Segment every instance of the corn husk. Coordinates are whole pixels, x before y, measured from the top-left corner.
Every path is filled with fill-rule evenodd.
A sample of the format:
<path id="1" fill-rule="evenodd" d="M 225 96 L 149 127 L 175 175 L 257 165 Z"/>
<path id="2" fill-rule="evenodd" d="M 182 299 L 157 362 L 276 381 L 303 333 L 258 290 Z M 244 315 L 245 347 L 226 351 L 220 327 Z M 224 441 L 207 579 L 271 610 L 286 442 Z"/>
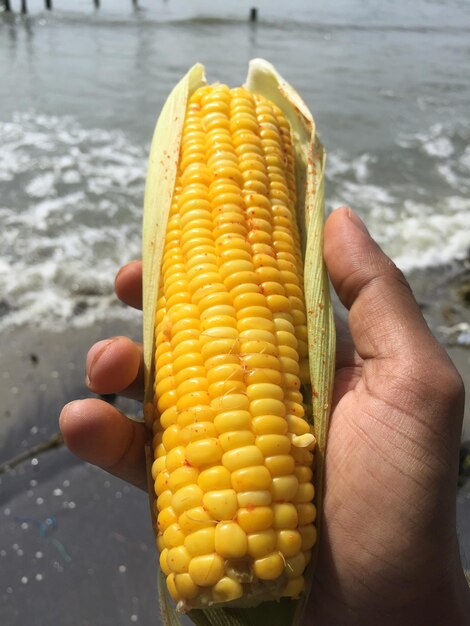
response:
<path id="1" fill-rule="evenodd" d="M 315 123 L 309 110 L 295 90 L 280 76 L 272 65 L 261 59 L 251 60 L 245 86 L 248 90 L 266 97 L 280 107 L 291 124 L 295 145 L 297 189 L 297 213 L 301 236 L 305 268 L 305 295 L 307 312 L 314 429 L 317 442 L 315 454 L 315 479 L 317 515 L 317 531 L 321 519 L 322 479 L 334 372 L 335 334 L 328 280 L 323 260 L 324 190 L 325 153 L 316 135 Z M 187 99 L 196 89 L 206 83 L 203 65 L 197 64 L 191 68 L 184 78 L 175 86 L 164 106 L 157 123 L 150 152 L 144 207 L 143 232 L 143 331 L 145 374 L 144 418 L 151 427 L 155 348 L 154 323 L 165 234 L 175 181 Z M 309 594 L 305 593 L 299 600 L 283 599 L 277 602 L 269 601 L 252 608 L 232 608 L 226 607 L 190 610 L 189 617 L 199 626 L 286 626 L 299 623 Z M 167 594 L 164 576 L 159 576 L 160 601 L 163 623 L 169 626 L 179 626 L 181 620 Z M 307 572 L 307 588 L 312 576 L 316 558 L 316 549 Z M 149 480 L 149 499 L 154 500 L 153 481 Z"/>

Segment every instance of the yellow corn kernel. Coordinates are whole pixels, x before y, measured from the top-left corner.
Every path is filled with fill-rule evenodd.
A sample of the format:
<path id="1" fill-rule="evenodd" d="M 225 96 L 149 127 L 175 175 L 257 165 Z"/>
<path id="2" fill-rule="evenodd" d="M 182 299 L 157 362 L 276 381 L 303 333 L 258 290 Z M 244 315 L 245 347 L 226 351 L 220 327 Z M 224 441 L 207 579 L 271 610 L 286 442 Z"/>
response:
<path id="1" fill-rule="evenodd" d="M 297 464 L 303 465 L 308 467 L 312 466 L 313 460 L 313 455 L 310 451 L 305 448 L 300 447 L 292 446 L 291 450 L 291 454 Z"/>
<path id="2" fill-rule="evenodd" d="M 230 431 L 223 433 L 219 437 L 219 441 L 224 452 L 228 451 L 245 446 L 248 446 L 255 443 L 255 436 L 252 431 L 248 430 L 239 430 L 237 431 Z"/>
<path id="3" fill-rule="evenodd" d="M 199 471 L 195 468 L 188 465 L 185 465 L 174 470 L 170 475 L 168 482 L 168 486 L 171 491 L 174 492 L 187 485 L 191 485 L 195 483 L 198 479 Z"/>
<path id="4" fill-rule="evenodd" d="M 168 566 L 170 570 L 176 573 L 183 573 L 187 572 L 191 556 L 188 551 L 184 545 L 179 545 L 168 550 L 166 561 Z"/>
<path id="5" fill-rule="evenodd" d="M 303 465 L 299 465 L 294 468 L 294 472 L 299 482 L 299 484 L 304 483 L 311 482 L 313 477 L 313 472 L 311 468 Z"/>
<path id="6" fill-rule="evenodd" d="M 294 473 L 295 466 L 295 462 L 291 455 L 276 455 L 265 458 L 265 465 L 273 477 L 282 476 L 288 476 Z"/>
<path id="7" fill-rule="evenodd" d="M 244 445 L 244 446 L 232 449 L 224 454 L 222 458 L 222 464 L 231 472 L 243 468 L 252 466 L 263 465 L 264 463 L 264 459 L 263 455 L 258 447 L 254 445 Z"/>
<path id="8" fill-rule="evenodd" d="M 314 449 L 316 444 L 316 439 L 312 433 L 305 433 L 301 435 L 296 435 L 289 433 L 292 445 L 298 448 L 302 448 L 305 450 L 310 451 Z"/>
<path id="9" fill-rule="evenodd" d="M 178 523 L 174 523 L 167 527 L 163 534 L 163 539 L 165 547 L 169 548 L 176 547 L 183 544 L 185 537 L 185 535 Z"/>
<path id="10" fill-rule="evenodd" d="M 217 437 L 217 431 L 213 423 L 205 421 L 207 422 L 196 422 L 187 426 L 181 430 L 180 436 L 185 445 L 189 443 L 200 439 L 204 439 Z"/>
<path id="11" fill-rule="evenodd" d="M 157 477 L 157 475 L 165 469 L 166 469 L 166 458 L 167 457 L 164 456 L 157 458 L 152 465 L 151 472 L 153 480 L 155 481 Z M 254 436 L 253 439 L 254 441 Z"/>
<path id="12" fill-rule="evenodd" d="M 305 585 L 304 576 L 298 576 L 300 577 L 290 579 L 285 586 L 282 592 L 282 596 L 287 597 L 298 598 L 304 590 Z"/>
<path id="13" fill-rule="evenodd" d="M 307 503 L 312 501 L 315 493 L 313 484 L 310 482 L 305 482 L 299 485 L 294 499 L 293 500 L 294 503 Z"/>
<path id="14" fill-rule="evenodd" d="M 296 555 L 301 551 L 302 543 L 302 538 L 300 534 L 297 530 L 281 530 L 277 532 L 277 549 L 286 557 L 292 557 Z"/>
<path id="15" fill-rule="evenodd" d="M 248 543 L 246 534 L 236 522 L 221 522 L 216 526 L 215 533 L 215 551 L 223 557 L 226 558 L 240 558 L 246 555 L 247 551 Z"/>
<path id="16" fill-rule="evenodd" d="M 255 559 L 253 567 L 255 575 L 260 579 L 265 580 L 273 580 L 279 577 L 282 573 L 284 569 L 284 559 L 276 552 L 271 553 L 271 554 Z"/>
<path id="17" fill-rule="evenodd" d="M 172 572 L 167 576 L 166 581 L 168 590 L 170 594 L 170 595 L 175 602 L 179 602 L 181 599 L 181 597 L 176 588 L 175 581 L 175 574 Z"/>
<path id="18" fill-rule="evenodd" d="M 234 518 L 237 512 L 238 507 L 237 496 L 236 492 L 232 489 L 222 489 L 220 490 L 206 492 L 203 497 L 203 505 L 212 518 L 217 521 L 230 520 Z"/>
<path id="19" fill-rule="evenodd" d="M 215 602 L 228 602 L 242 597 L 243 593 L 243 587 L 239 582 L 227 576 L 223 576 L 214 586 L 212 590 L 212 596 Z"/>
<path id="20" fill-rule="evenodd" d="M 180 573 L 175 576 L 174 580 L 175 586 L 177 593 L 181 598 L 186 599 L 192 599 L 199 595 L 199 590 L 198 586 L 194 583 L 189 573 Z"/>
<path id="21" fill-rule="evenodd" d="M 272 505 L 273 517 L 273 527 L 276 529 L 296 529 L 298 525 L 298 516 L 297 511 L 294 505 L 290 503 L 276 503 Z"/>
<path id="22" fill-rule="evenodd" d="M 271 493 L 274 502 L 284 502 L 293 501 L 296 495 L 298 488 L 298 481 L 296 477 L 292 475 L 285 476 L 277 476 L 272 479 Z"/>
<path id="23" fill-rule="evenodd" d="M 272 496 L 269 490 L 257 490 L 255 491 L 250 491 L 237 493 L 237 499 L 239 507 L 244 508 L 252 508 L 258 506 L 266 506 L 271 504 L 272 500 Z"/>
<path id="24" fill-rule="evenodd" d="M 171 491 L 168 489 L 164 491 L 163 491 L 157 499 L 156 501 L 157 511 L 161 511 L 165 508 L 171 506 L 171 503 L 173 495 Z"/>
<path id="25" fill-rule="evenodd" d="M 254 558 L 259 558 L 273 552 L 276 546 L 277 538 L 276 532 L 272 529 L 269 529 L 252 533 L 247 535 L 248 547 L 248 554 Z"/>
<path id="26" fill-rule="evenodd" d="M 180 445 L 181 441 L 180 440 L 180 429 L 178 425 L 174 424 L 165 430 L 163 434 L 162 443 L 166 450 L 169 451 L 176 447 Z"/>
<path id="27" fill-rule="evenodd" d="M 210 526 L 196 531 L 189 534 L 185 537 L 184 544 L 191 556 L 196 556 L 213 553 L 215 550 L 215 526 Z"/>
<path id="28" fill-rule="evenodd" d="M 178 518 L 176 514 L 173 509 L 169 505 L 160 511 L 157 518 L 157 522 L 158 528 L 160 532 L 164 532 L 169 526 L 177 522 Z"/>
<path id="29" fill-rule="evenodd" d="M 310 502 L 308 503 L 301 503 L 295 505 L 297 510 L 298 518 L 298 522 L 299 526 L 304 526 L 310 524 L 314 522 L 316 518 L 316 508 L 314 504 Z"/>
<path id="30" fill-rule="evenodd" d="M 177 446 L 169 451 L 166 455 L 166 470 L 171 473 L 176 469 L 184 465 L 186 461 L 185 452 L 184 446 Z"/>
<path id="31" fill-rule="evenodd" d="M 309 525 L 299 527 L 298 529 L 300 534 L 302 538 L 302 550 L 304 551 L 309 550 L 315 545 L 317 537 L 317 532 L 315 526 L 312 524 L 307 524 Z"/>
<path id="32" fill-rule="evenodd" d="M 160 553 L 166 548 L 162 533 L 158 533 L 157 537 L 156 538 L 156 542 L 157 548 Z"/>
<path id="33" fill-rule="evenodd" d="M 272 527 L 273 521 L 273 512 L 272 507 L 264 506 L 256 506 L 258 507 L 242 508 L 239 509 L 237 515 L 237 520 L 242 529 L 247 533 L 252 533 L 265 530 Z"/>
<path id="34" fill-rule="evenodd" d="M 200 488 L 205 492 L 223 489 L 231 489 L 231 474 L 226 468 L 220 465 L 215 465 L 205 470 L 200 473 L 197 481 Z"/>
<path id="35" fill-rule="evenodd" d="M 180 515 L 178 519 L 178 523 L 181 529 L 186 535 L 200 529 L 214 526 L 214 522 L 209 513 L 202 506 L 189 509 Z"/>
<path id="36" fill-rule="evenodd" d="M 287 423 L 283 417 L 272 415 L 265 415 L 256 417 L 252 421 L 252 427 L 254 432 L 259 436 L 263 435 L 276 434 L 283 435 L 287 433 Z"/>
<path id="37" fill-rule="evenodd" d="M 245 467 L 240 469 L 233 471 L 231 475 L 232 487 L 238 492 L 269 489 L 271 485 L 271 475 L 265 466 L 261 465 Z"/>
<path id="38" fill-rule="evenodd" d="M 169 489 L 169 481 L 170 475 L 166 470 L 161 472 L 157 476 L 155 483 L 155 492 L 158 497 L 165 491 Z"/>
<path id="39" fill-rule="evenodd" d="M 263 400 L 267 398 L 276 399 L 282 401 L 284 397 L 283 389 L 278 385 L 267 383 L 260 383 L 249 385 L 247 386 L 246 391 L 248 397 L 250 401 L 257 400 Z M 264 333 L 268 335 L 267 340 L 274 343 L 274 336 L 269 333 Z M 256 334 L 259 338 L 258 341 L 263 337 L 263 331 L 257 331 Z"/>
<path id="40" fill-rule="evenodd" d="M 197 484 L 191 484 L 183 487 L 174 493 L 172 500 L 172 507 L 177 515 L 179 515 L 185 511 L 198 506 L 202 504 L 203 492 Z"/>
<path id="41" fill-rule="evenodd" d="M 204 587 L 215 585 L 224 575 L 224 560 L 217 554 L 213 553 L 208 555 L 203 555 L 192 558 L 189 564 L 189 574 L 196 585 Z"/>
<path id="42" fill-rule="evenodd" d="M 170 574 L 171 570 L 168 565 L 167 560 L 168 549 L 164 548 L 161 552 L 159 561 L 162 572 L 167 576 Z"/>
<path id="43" fill-rule="evenodd" d="M 249 407 L 249 402 L 247 397 L 243 394 L 229 394 L 231 395 L 224 396 L 214 399 L 210 402 L 210 406 L 216 411 L 221 413 L 230 412 L 247 411 Z M 228 360 L 225 357 L 224 360 Z"/>
<path id="44" fill-rule="evenodd" d="M 178 413 L 177 422 L 178 427 L 182 429 L 195 423 L 200 421 L 203 422 L 213 422 L 216 414 L 208 405 L 195 405 L 188 409 Z"/>
<path id="45" fill-rule="evenodd" d="M 187 445 L 185 454 L 189 463 L 194 466 L 199 466 L 216 463 L 221 459 L 223 452 L 219 442 L 216 438 L 207 438 L 192 442 Z"/>
<path id="46" fill-rule="evenodd" d="M 278 399 L 270 398 L 264 398 L 251 401 L 249 407 L 250 405 L 250 411 L 253 416 L 273 415 L 285 418 L 286 409 L 283 401 Z"/>
<path id="47" fill-rule="evenodd" d="M 288 425 L 288 431 L 296 435 L 302 435 L 310 432 L 310 426 L 306 420 L 292 414 L 288 414 L 286 417 L 287 427 Z"/>
<path id="48" fill-rule="evenodd" d="M 265 457 L 270 457 L 276 455 L 280 455 L 289 454 L 291 447 L 291 442 L 288 436 L 276 434 L 267 434 L 256 437 L 256 446 L 258 447 Z"/>
<path id="49" fill-rule="evenodd" d="M 304 552 L 298 552 L 297 554 L 291 557 L 287 557 L 285 561 L 285 571 L 288 578 L 296 578 L 300 576 L 304 572 L 306 565 L 306 558 Z"/>
<path id="50" fill-rule="evenodd" d="M 159 458 L 163 456 L 166 456 L 167 452 L 163 444 L 161 443 L 155 446 L 152 441 L 154 452 L 154 457 L 155 459 Z"/>
<path id="51" fill-rule="evenodd" d="M 251 422 L 251 414 L 245 410 L 233 410 L 231 411 L 224 411 L 219 413 L 214 419 L 214 424 L 219 433 L 238 431 L 249 429 Z"/>

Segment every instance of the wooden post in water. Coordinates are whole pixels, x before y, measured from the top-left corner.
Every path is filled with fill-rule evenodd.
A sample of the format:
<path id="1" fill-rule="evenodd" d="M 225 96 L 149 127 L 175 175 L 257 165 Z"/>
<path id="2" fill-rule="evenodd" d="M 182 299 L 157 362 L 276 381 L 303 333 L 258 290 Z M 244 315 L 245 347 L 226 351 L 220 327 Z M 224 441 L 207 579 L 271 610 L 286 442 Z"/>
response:
<path id="1" fill-rule="evenodd" d="M 45 7 L 47 10 L 51 10 L 52 8 L 52 0 L 45 0 Z"/>
<path id="2" fill-rule="evenodd" d="M 256 7 L 252 7 L 250 10 L 250 21 L 252 22 L 256 22 L 257 20 L 258 14 L 258 10 Z"/>
<path id="3" fill-rule="evenodd" d="M 25 15 L 26 13 L 27 15 L 27 0 L 21 0 L 21 14 Z"/>
<path id="4" fill-rule="evenodd" d="M 5 12 L 11 12 L 10 0 L 3 0 L 4 8 Z"/>
<path id="5" fill-rule="evenodd" d="M 100 0 L 94 0 L 94 5 L 95 9 L 99 9 L 100 7 Z"/>

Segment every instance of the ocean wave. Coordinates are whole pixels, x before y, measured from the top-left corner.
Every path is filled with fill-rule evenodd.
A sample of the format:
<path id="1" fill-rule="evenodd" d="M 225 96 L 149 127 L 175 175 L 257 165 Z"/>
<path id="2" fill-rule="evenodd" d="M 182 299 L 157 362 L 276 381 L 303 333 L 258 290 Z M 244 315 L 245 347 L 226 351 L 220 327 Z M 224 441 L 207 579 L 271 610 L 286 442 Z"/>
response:
<path id="1" fill-rule="evenodd" d="M 91 320 L 110 316 L 125 317 L 129 314 L 113 295 L 113 277 L 120 265 L 140 255 L 141 206 L 144 192 L 147 149 L 131 144 L 122 132 L 99 129 L 85 129 L 70 117 L 46 116 L 29 113 L 14 116 L 11 122 L 0 124 L 2 188 L 0 218 L 2 223 L 0 261 L 0 280 L 3 286 L 0 327 L 27 322 L 45 326 L 61 324 L 88 324 Z"/>
<path id="2" fill-rule="evenodd" d="M 467 257 L 470 247 L 470 124 L 461 121 L 433 124 L 427 131 L 397 137 L 395 150 L 379 154 L 362 154 L 351 156 L 340 151 L 329 154 L 327 172 L 327 205 L 329 209 L 342 204 L 350 204 L 362 215 L 373 235 L 402 270 L 407 271 L 446 264 Z"/>

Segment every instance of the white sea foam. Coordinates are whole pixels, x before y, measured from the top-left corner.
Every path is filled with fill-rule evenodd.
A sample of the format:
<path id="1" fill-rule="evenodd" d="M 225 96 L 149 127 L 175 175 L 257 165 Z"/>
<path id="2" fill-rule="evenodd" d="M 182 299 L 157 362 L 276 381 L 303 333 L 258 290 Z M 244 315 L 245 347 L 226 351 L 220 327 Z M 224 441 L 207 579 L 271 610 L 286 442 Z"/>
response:
<path id="1" fill-rule="evenodd" d="M 429 138 L 423 145 L 423 150 L 431 156 L 437 157 L 443 159 L 447 158 L 454 153 L 454 148 L 450 140 L 446 137 L 439 136 L 435 138 Z"/>
<path id="2" fill-rule="evenodd" d="M 346 203 L 354 207 L 364 218 L 371 232 L 400 267 L 406 271 L 449 263 L 457 259 L 465 258 L 470 249 L 470 147 L 470 125 L 456 124 L 435 124 L 427 132 L 397 137 L 397 153 L 387 161 L 387 156 L 372 158 L 366 154 L 352 158 L 342 153 L 330 155 L 327 176 L 331 195 L 327 201 L 328 208 Z M 377 180 L 383 180 L 386 168 L 392 173 L 384 184 L 378 185 Z M 394 163 L 402 161 L 403 167 L 397 169 Z M 411 162 L 413 170 L 407 171 L 408 166 Z"/>
<path id="3" fill-rule="evenodd" d="M 3 316 L 0 320 L 0 329 L 12 324 L 32 323 L 45 326 L 65 324 L 86 325 L 106 316 L 126 317 L 130 314 L 116 299 L 113 293 L 114 274 L 122 263 L 140 256 L 140 226 L 147 148 L 132 145 L 122 133 L 83 128 L 70 117 L 16 115 L 12 122 L 0 124 L 0 140 L 2 144 L 0 166 L 2 190 L 0 212 L 0 279 Z"/>
<path id="4" fill-rule="evenodd" d="M 47 172 L 47 173 L 37 176 L 30 181 L 25 187 L 26 193 L 34 198 L 41 198 L 53 195 L 55 195 L 55 177 L 53 172 Z"/>
<path id="5" fill-rule="evenodd" d="M 470 234 L 468 213 L 470 206 L 469 201 L 466 213 L 462 212 L 452 215 L 431 215 L 419 217 L 411 217 L 402 221 L 398 228 L 398 237 L 393 241 L 388 242 L 388 248 L 398 266 L 405 271 L 413 269 L 448 263 L 456 259 L 464 259 L 470 248 Z M 441 244 L 439 248 L 436 244 L 438 240 Z M 413 255 L 408 251 L 413 249 Z"/>

